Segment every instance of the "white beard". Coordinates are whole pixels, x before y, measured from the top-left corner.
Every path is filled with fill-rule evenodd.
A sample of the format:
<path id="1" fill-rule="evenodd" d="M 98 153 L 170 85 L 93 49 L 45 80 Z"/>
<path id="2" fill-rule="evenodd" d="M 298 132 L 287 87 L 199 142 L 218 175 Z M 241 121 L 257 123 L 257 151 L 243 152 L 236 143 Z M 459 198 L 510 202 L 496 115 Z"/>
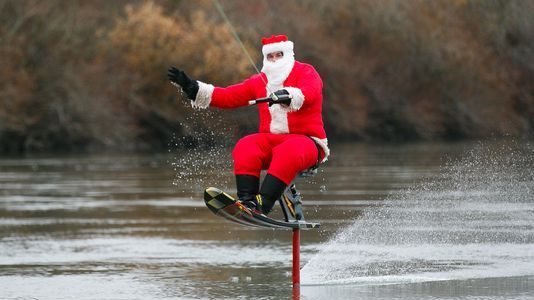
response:
<path id="1" fill-rule="evenodd" d="M 262 72 L 266 75 L 267 79 L 266 94 L 267 96 L 274 92 L 283 88 L 283 84 L 293 68 L 295 61 L 293 51 L 284 51 L 284 56 L 280 59 L 274 62 L 271 62 L 264 56 Z M 272 133 L 278 134 L 289 133 L 288 121 L 287 117 L 288 109 L 283 107 L 280 105 L 273 105 L 268 108 L 271 116 L 270 131 Z"/>
<path id="2" fill-rule="evenodd" d="M 280 59 L 274 62 L 268 61 L 264 55 L 263 63 L 263 67 L 261 71 L 266 75 L 268 81 L 267 86 L 267 93 L 269 94 L 274 92 L 282 88 L 285 81 L 289 75 L 294 65 L 295 60 L 293 52 L 285 51 L 284 56 Z"/>

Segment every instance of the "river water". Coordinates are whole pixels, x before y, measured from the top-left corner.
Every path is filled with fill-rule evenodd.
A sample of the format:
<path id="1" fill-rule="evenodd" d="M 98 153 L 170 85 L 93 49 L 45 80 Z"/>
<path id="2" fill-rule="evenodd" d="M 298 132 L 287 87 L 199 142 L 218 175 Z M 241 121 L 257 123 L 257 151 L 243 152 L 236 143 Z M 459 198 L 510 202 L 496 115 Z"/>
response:
<path id="1" fill-rule="evenodd" d="M 203 205 L 202 191 L 205 186 L 217 186 L 234 193 L 229 149 L 173 150 L 164 154 L 143 155 L 115 154 L 0 158 L 0 299 L 293 299 L 413 299 L 534 299 L 534 145 L 524 142 L 495 141 L 466 143 L 430 143 L 399 145 L 334 144 L 331 159 L 314 178 L 296 182 L 304 198 L 306 219 L 323 223 L 321 229 L 301 232 L 302 287 L 296 296 L 291 287 L 291 232 L 248 228 L 228 223 L 210 213 Z"/>

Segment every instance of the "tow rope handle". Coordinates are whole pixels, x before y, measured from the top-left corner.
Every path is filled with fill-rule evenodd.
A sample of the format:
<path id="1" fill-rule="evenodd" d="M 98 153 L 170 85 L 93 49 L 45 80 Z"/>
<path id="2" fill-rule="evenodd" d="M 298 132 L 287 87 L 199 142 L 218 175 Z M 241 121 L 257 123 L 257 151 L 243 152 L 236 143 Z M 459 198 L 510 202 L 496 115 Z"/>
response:
<path id="1" fill-rule="evenodd" d="M 263 98 L 256 99 L 254 100 L 250 100 L 248 103 L 249 106 L 255 105 L 260 103 L 279 104 L 283 104 L 279 102 L 284 100 L 291 99 L 292 99 L 291 95 L 285 95 L 282 97 L 276 96 L 273 92 L 272 96 L 267 97 Z"/>

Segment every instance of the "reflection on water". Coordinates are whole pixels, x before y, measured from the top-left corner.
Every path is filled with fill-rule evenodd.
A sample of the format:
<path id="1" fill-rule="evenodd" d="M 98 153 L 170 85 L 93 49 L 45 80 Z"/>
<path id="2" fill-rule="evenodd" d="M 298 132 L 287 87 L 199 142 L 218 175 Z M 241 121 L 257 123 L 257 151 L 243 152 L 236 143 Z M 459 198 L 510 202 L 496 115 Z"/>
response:
<path id="1" fill-rule="evenodd" d="M 219 186 L 234 194 L 229 150 L 219 150 L 201 155 L 95 155 L 60 157 L 0 158 L 0 299 L 74 299 L 286 299 L 291 297 L 290 263 L 291 255 L 290 232 L 247 228 L 224 222 L 205 209 L 201 198 L 203 186 Z M 494 172 L 463 161 L 475 144 L 425 144 L 394 146 L 347 145 L 334 145 L 331 159 L 315 178 L 297 185 L 304 196 L 306 217 L 323 223 L 321 230 L 304 232 L 301 236 L 303 271 L 302 299 L 350 299 L 357 294 L 358 298 L 387 299 L 398 297 L 418 299 L 442 297 L 453 294 L 459 299 L 532 298 L 534 255 L 533 223 L 534 219 L 532 160 L 523 160 L 514 171 L 503 174 L 516 186 L 485 184 Z M 531 146 L 513 144 L 514 150 L 532 154 Z M 463 170 L 446 167 L 447 161 L 462 162 Z M 504 146 L 493 143 L 484 147 L 500 149 Z M 518 267 L 499 268 L 513 263 Z M 441 281 L 427 282 L 424 278 Z"/>

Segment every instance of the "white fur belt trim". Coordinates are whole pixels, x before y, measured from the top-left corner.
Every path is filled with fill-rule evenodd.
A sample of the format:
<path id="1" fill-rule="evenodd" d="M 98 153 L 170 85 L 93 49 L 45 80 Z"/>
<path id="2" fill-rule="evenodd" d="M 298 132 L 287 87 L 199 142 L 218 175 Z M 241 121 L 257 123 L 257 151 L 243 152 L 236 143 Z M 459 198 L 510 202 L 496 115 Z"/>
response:
<path id="1" fill-rule="evenodd" d="M 204 109 L 208 107 L 210 105 L 214 88 L 215 87 L 211 84 L 207 84 L 200 81 L 197 81 L 199 86 L 199 89 L 196 96 L 195 101 L 191 101 L 191 104 L 193 108 L 199 108 Z"/>
<path id="2" fill-rule="evenodd" d="M 287 118 L 288 108 L 285 108 L 278 104 L 277 105 L 273 105 L 268 108 L 271 117 L 270 128 L 270 133 L 280 134 L 289 133 L 288 119 Z M 271 91 L 276 91 L 283 88 L 281 84 L 277 84 L 273 85 L 272 83 L 268 83 L 268 85 L 266 88 L 268 96 Z"/>
<path id="3" fill-rule="evenodd" d="M 312 136 L 311 138 L 323 149 L 324 153 L 324 157 L 321 163 L 323 163 L 328 160 L 329 154 L 330 156 L 330 151 L 328 147 L 328 142 L 327 138 L 321 139 Z"/>
<path id="4" fill-rule="evenodd" d="M 270 116 L 271 114 L 270 131 L 271 133 L 280 134 L 289 133 L 289 129 L 287 116 L 288 110 L 280 105 L 276 104 L 278 105 L 273 105 L 269 108 Z"/>

